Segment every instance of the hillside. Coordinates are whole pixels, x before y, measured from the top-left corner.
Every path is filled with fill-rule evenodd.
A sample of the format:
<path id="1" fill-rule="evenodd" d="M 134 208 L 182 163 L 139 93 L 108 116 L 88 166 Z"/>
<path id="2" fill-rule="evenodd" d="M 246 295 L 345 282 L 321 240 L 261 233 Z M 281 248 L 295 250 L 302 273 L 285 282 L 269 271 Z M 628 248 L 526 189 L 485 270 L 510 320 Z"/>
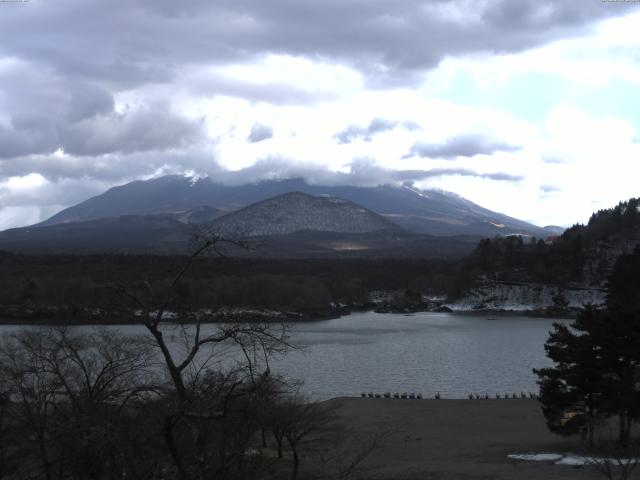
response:
<path id="1" fill-rule="evenodd" d="M 555 240 L 550 242 L 539 240 L 532 242 L 518 237 L 496 238 L 482 240 L 474 252 L 466 261 L 467 268 L 486 274 L 491 274 L 500 279 L 518 281 L 535 281 L 563 283 L 572 282 L 595 286 L 603 285 L 617 257 L 623 253 L 630 253 L 640 242 L 640 199 L 631 199 L 610 209 L 602 210 L 593 214 L 586 225 L 575 225 L 567 230 Z"/>
<path id="2" fill-rule="evenodd" d="M 295 191 L 309 195 L 339 198 L 352 202 L 383 216 L 404 228 L 415 232 L 441 236 L 462 235 L 487 236 L 517 234 L 545 237 L 550 234 L 547 230 L 484 208 L 454 194 L 431 190 L 426 191 L 406 186 L 384 185 L 373 187 L 363 187 L 344 185 L 333 186 L 311 185 L 299 178 L 269 181 L 240 185 L 226 185 L 209 178 L 195 180 L 180 176 L 165 176 L 147 181 L 137 181 L 109 189 L 104 193 L 64 210 L 42 223 L 42 226 L 125 215 L 163 214 L 181 212 L 205 205 L 229 212 L 272 197 Z"/>
<path id="3" fill-rule="evenodd" d="M 87 253 L 108 252 L 131 253 L 163 253 L 185 251 L 189 235 L 189 226 L 170 215 L 122 215 L 124 216 L 104 218 L 82 222 L 73 222 L 44 226 L 11 229 L 0 233 L 0 250 L 30 253 Z"/>
<path id="4" fill-rule="evenodd" d="M 372 232 L 384 230 L 400 230 L 397 225 L 381 216 L 349 201 L 337 198 L 316 197 L 299 192 L 290 192 L 254 204 L 219 218 L 212 223 L 212 229 L 223 234 L 231 234 L 238 233 L 242 236 L 261 236 L 284 235 L 306 230 L 322 232 L 349 233 L 350 234 Z"/>
<path id="5" fill-rule="evenodd" d="M 598 303 L 603 300 L 608 277 L 617 258 L 622 254 L 631 253 L 640 243 L 640 199 L 636 198 L 621 203 L 614 207 L 594 213 L 586 225 L 574 225 L 553 241 L 530 240 L 515 236 L 503 238 L 483 239 L 464 261 L 460 268 L 460 273 L 451 294 L 464 308 L 487 307 L 505 308 L 509 305 L 515 309 L 530 303 L 532 298 L 541 305 L 562 307 L 566 304 L 576 307 L 589 302 Z"/>

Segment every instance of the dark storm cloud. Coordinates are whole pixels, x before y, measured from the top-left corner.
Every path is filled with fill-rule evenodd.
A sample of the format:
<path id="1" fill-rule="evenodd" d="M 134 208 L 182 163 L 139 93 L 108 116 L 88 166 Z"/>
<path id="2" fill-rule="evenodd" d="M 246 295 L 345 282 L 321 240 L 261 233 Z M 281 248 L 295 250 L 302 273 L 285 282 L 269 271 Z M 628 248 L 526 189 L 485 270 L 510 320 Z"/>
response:
<path id="1" fill-rule="evenodd" d="M 182 148 L 203 138 L 202 122 L 185 118 L 171 111 L 169 105 L 158 102 L 123 108 L 120 112 L 115 112 L 115 102 L 111 92 L 97 82 L 51 75 L 46 70 L 38 71 L 33 64 L 19 62 L 0 72 L 0 118 L 4 115 L 9 119 L 4 125 L 0 122 L 0 161 L 25 155 L 50 154 L 61 148 L 68 154 L 81 155 L 100 155 L 108 153 L 159 150 L 170 148 Z"/>
<path id="2" fill-rule="evenodd" d="M 81 85 L 73 90 L 70 95 L 67 105 L 67 119 L 71 122 L 76 122 L 90 118 L 100 114 L 108 114 L 114 111 L 115 105 L 113 97 L 106 89 L 95 85 Z"/>
<path id="3" fill-rule="evenodd" d="M 476 155 L 489 155 L 497 151 L 502 151 L 511 152 L 519 150 L 521 147 L 498 141 L 488 139 L 481 135 L 469 134 L 456 136 L 441 144 L 432 144 L 418 143 L 413 146 L 410 151 L 405 157 L 417 156 L 425 158 L 441 158 L 451 160 L 460 157 L 472 157 Z"/>
<path id="4" fill-rule="evenodd" d="M 155 105 L 121 113 L 114 112 L 109 115 L 97 117 L 72 124 L 60 126 L 61 148 L 68 154 L 75 155 L 94 156 L 117 152 L 122 153 L 128 153 L 176 148 L 184 148 L 203 138 L 199 122 L 173 115 L 165 106 Z"/>
<path id="5" fill-rule="evenodd" d="M 112 111 L 106 115 L 98 114 L 108 104 L 87 102 L 74 107 L 72 117 L 82 119 L 75 122 L 67 122 L 57 117 L 32 113 L 17 114 L 13 117 L 9 128 L 0 126 L 0 161 L 21 156 L 53 153 L 59 149 L 70 155 L 85 156 L 95 156 L 113 153 L 128 153 L 176 148 L 184 148 L 203 139 L 201 122 L 188 119 L 172 114 L 165 105 L 153 105 L 120 113 Z"/>
<path id="6" fill-rule="evenodd" d="M 343 131 L 338 133 L 333 137 L 341 144 L 347 144 L 359 139 L 362 139 L 369 142 L 375 134 L 394 129 L 395 128 L 400 125 L 409 130 L 421 129 L 418 125 L 412 122 L 400 122 L 387 120 L 380 118 L 376 118 L 371 121 L 369 125 L 365 127 L 357 125 L 350 125 Z"/>
<path id="7" fill-rule="evenodd" d="M 273 137 L 273 128 L 269 126 L 263 125 L 256 122 L 252 127 L 250 133 L 247 138 L 247 141 L 251 143 L 257 143 L 269 139 Z"/>
<path id="8" fill-rule="evenodd" d="M 96 80 L 123 88 L 149 83 L 169 82 L 187 66 L 250 61 L 270 53 L 286 54 L 342 62 L 360 69 L 372 81 L 380 85 L 397 83 L 412 77 L 411 72 L 431 68 L 446 56 L 478 52 L 513 52 L 583 32 L 597 20 L 638 8 L 630 3 L 618 5 L 600 2 L 505 0 L 486 2 L 395 0 L 328 0 L 321 2 L 314 0 L 229 0 L 180 2 L 164 0 L 100 0 L 89 2 L 78 0 L 59 0 L 52 2 L 33 0 L 26 5 L 3 7 L 0 26 L 3 36 L 0 54 L 25 59 L 65 76 Z"/>
<path id="9" fill-rule="evenodd" d="M 55 124 L 49 117 L 33 113 L 19 113 L 14 116 L 9 127 L 0 126 L 0 162 L 4 159 L 17 157 L 32 154 L 51 153 L 57 150 L 59 146 L 59 140 Z"/>

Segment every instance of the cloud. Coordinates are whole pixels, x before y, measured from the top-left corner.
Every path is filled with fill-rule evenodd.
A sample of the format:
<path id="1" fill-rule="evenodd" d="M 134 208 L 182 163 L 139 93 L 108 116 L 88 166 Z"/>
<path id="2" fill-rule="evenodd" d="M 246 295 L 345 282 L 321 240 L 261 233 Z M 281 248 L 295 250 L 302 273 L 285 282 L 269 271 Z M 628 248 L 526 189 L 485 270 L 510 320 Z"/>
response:
<path id="1" fill-rule="evenodd" d="M 405 157 L 417 156 L 425 158 L 441 158 L 451 160 L 460 157 L 472 157 L 478 155 L 490 155 L 498 151 L 511 152 L 519 150 L 521 147 L 498 141 L 491 140 L 481 135 L 471 134 L 462 135 L 456 136 L 441 144 L 432 144 L 418 143 L 414 144 L 410 151 Z"/>
<path id="2" fill-rule="evenodd" d="M 111 114 L 115 108 L 115 103 L 112 94 L 104 88 L 97 85 L 87 84 L 74 88 L 67 105 L 67 118 L 71 123 L 91 118 L 97 115 Z"/>
<path id="3" fill-rule="evenodd" d="M 375 134 L 395 129 L 396 127 L 401 125 L 408 130 L 416 130 L 421 128 L 415 122 L 402 122 L 392 121 L 381 118 L 376 118 L 371 121 L 367 127 L 363 127 L 358 125 L 350 125 L 344 130 L 334 135 L 334 138 L 341 144 L 347 144 L 359 139 L 362 139 L 369 142 Z"/>
<path id="4" fill-rule="evenodd" d="M 184 150 L 152 151 L 140 151 L 132 153 L 114 153 L 97 156 L 80 156 L 63 154 L 35 155 L 16 158 L 8 161 L 0 161 L 0 180 L 12 177 L 21 177 L 35 172 L 51 182 L 59 182 L 67 179 L 118 183 L 152 175 L 192 172 L 206 174 L 218 171 L 213 143 L 203 143 Z"/>
<path id="5" fill-rule="evenodd" d="M 508 174 L 501 172 L 479 172 L 474 170 L 462 168 L 436 168 L 425 170 L 416 169 L 414 170 L 392 170 L 378 166 L 375 162 L 369 159 L 360 159 L 354 161 L 350 167 L 350 172 L 346 174 L 345 181 L 348 184 L 365 185 L 377 185 L 387 183 L 401 183 L 426 180 L 430 178 L 454 176 L 484 178 L 489 180 L 515 182 L 522 180 L 522 176 Z"/>
<path id="6" fill-rule="evenodd" d="M 522 176 L 508 174 L 501 172 L 479 172 L 471 169 L 455 168 L 437 168 L 425 170 L 417 169 L 404 169 L 397 170 L 384 167 L 367 158 L 354 160 L 350 164 L 347 171 L 333 171 L 322 166 L 311 164 L 303 164 L 278 157 L 264 158 L 250 166 L 237 170 L 227 170 L 215 164 L 208 173 L 213 178 L 222 183 L 233 185 L 238 185 L 265 180 L 297 178 L 303 178 L 309 183 L 321 185 L 340 185 L 373 186 L 385 184 L 398 184 L 434 178 L 453 176 L 472 177 L 504 182 L 516 182 L 522 180 Z"/>
<path id="7" fill-rule="evenodd" d="M 563 190 L 561 188 L 553 185 L 545 185 L 540 185 L 540 189 L 543 193 L 543 195 L 548 195 L 560 192 Z"/>
<path id="8" fill-rule="evenodd" d="M 162 0 L 143 0 L 139 2 L 60 0 L 53 3 L 34 0 L 24 7 L 3 10 L 0 27 L 4 34 L 0 54 L 29 60 L 59 75 L 95 80 L 121 88 L 160 82 L 171 82 L 187 66 L 249 62 L 271 53 L 327 59 L 352 66 L 362 71 L 373 84 L 386 85 L 416 82 L 413 73 L 436 66 L 444 57 L 482 52 L 515 52 L 584 32 L 598 20 L 628 12 L 638 6 L 557 0 L 552 3 L 532 0 L 479 2 L 464 0 L 403 1 L 373 0 L 366 2 L 351 0 L 300 0 L 293 3 L 287 0 L 220 0 L 213 2 L 197 0 L 187 4 Z"/>
<path id="9" fill-rule="evenodd" d="M 72 103 L 69 109 L 69 117 L 77 121 L 65 121 L 52 115 L 53 112 L 42 114 L 32 112 L 13 115 L 10 128 L 0 126 L 0 160 L 32 155 L 51 154 L 60 149 L 69 154 L 80 156 L 95 156 L 113 153 L 129 153 L 177 148 L 184 148 L 204 138 L 201 122 L 175 115 L 165 105 L 152 105 L 128 110 L 122 113 L 108 110 L 109 102 L 95 102 L 95 98 L 85 97 L 78 102 Z"/>
<path id="10" fill-rule="evenodd" d="M 242 98 L 252 102 L 265 102 L 276 105 L 289 105 L 312 104 L 319 101 L 330 100 L 336 98 L 336 94 L 328 90 L 307 89 L 294 85 L 283 80 L 277 81 L 270 81 L 253 82 L 240 78 L 236 78 L 209 71 L 203 72 L 190 72 L 190 73 L 176 80 L 193 95 L 206 97 L 217 96 L 226 96 Z"/>
<path id="11" fill-rule="evenodd" d="M 273 137 L 273 128 L 269 126 L 263 125 L 256 122 L 252 127 L 250 133 L 247 138 L 247 141 L 251 143 L 257 143 L 269 139 Z"/>
<path id="12" fill-rule="evenodd" d="M 12 117 L 10 126 L 6 127 L 0 126 L 0 159 L 4 159 L 33 154 L 51 153 L 57 150 L 60 144 L 55 123 L 48 116 L 35 113 L 25 113 L 23 114 L 17 114 Z"/>
<path id="13" fill-rule="evenodd" d="M 67 153 L 74 155 L 88 155 L 92 156 L 118 152 L 128 153 L 176 148 L 184 148 L 199 141 L 203 136 L 199 122 L 172 114 L 166 106 L 160 105 L 152 105 L 122 113 L 113 112 L 109 115 L 101 116 L 66 125 L 60 127 L 61 148 Z"/>
<path id="14" fill-rule="evenodd" d="M 553 165 L 565 164 L 569 162 L 563 159 L 555 156 L 543 156 L 542 160 L 545 163 Z"/>

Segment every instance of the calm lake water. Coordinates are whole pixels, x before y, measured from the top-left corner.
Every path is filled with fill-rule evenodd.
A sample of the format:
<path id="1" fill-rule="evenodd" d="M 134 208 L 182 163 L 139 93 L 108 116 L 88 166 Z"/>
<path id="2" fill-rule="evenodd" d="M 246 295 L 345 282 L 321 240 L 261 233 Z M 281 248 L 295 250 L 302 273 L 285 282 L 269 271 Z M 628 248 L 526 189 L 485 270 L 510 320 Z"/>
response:
<path id="1" fill-rule="evenodd" d="M 313 397 L 326 398 L 342 395 L 358 395 L 362 392 L 409 391 L 419 392 L 428 397 L 439 391 L 444 398 L 464 398 L 471 392 L 480 394 L 513 393 L 537 391 L 536 378 L 531 369 L 549 365 L 543 346 L 554 320 L 519 316 L 497 316 L 436 313 L 400 314 L 379 314 L 369 312 L 354 314 L 334 320 L 298 324 L 293 330 L 293 342 L 308 346 L 302 351 L 291 352 L 272 368 L 291 377 L 305 380 L 304 390 Z"/>
<path id="2" fill-rule="evenodd" d="M 489 395 L 538 391 L 532 369 L 549 365 L 543 346 L 554 320 L 519 316 L 467 314 L 423 313 L 408 315 L 365 312 L 325 321 L 296 323 L 292 328 L 292 344 L 305 346 L 272 362 L 271 370 L 293 379 L 304 380 L 303 391 L 312 398 L 323 399 L 338 396 L 356 396 L 363 392 L 419 392 L 429 398 L 439 391 L 443 398 L 465 398 L 469 392 Z M 138 326 L 111 327 L 133 333 L 143 333 L 143 328 Z M 17 327 L 5 326 L 0 331 L 12 330 Z"/>

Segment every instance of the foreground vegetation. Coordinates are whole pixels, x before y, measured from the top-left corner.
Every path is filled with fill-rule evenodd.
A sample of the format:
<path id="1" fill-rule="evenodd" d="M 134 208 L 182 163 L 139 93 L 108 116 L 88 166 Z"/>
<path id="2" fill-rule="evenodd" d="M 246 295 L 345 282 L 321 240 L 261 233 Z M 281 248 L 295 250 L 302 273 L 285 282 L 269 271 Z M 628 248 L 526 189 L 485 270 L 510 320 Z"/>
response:
<path id="1" fill-rule="evenodd" d="M 270 356 L 284 347 L 286 339 L 281 332 L 268 327 L 228 325 L 206 336 L 198 337 L 196 332 L 179 327 L 179 341 L 165 359 L 158 351 L 158 344 L 147 338 L 128 336 L 105 330 L 82 333 L 69 329 L 28 330 L 4 336 L 0 348 L 0 479 L 167 479 L 254 478 L 266 475 L 271 478 L 296 478 L 300 466 L 323 478 L 335 478 L 337 471 L 351 471 L 372 445 L 351 441 L 345 433 L 331 428 L 332 413 L 323 406 L 304 402 L 292 385 L 270 374 L 266 363 Z M 219 363 L 233 344 L 242 354 L 222 369 Z M 343 463 L 324 464 L 327 458 L 339 455 Z M 185 356 L 175 355 L 184 347 L 189 347 Z"/>
<path id="2" fill-rule="evenodd" d="M 297 477 L 303 455 L 317 460 L 306 467 L 318 477 L 345 478 L 369 452 L 375 443 L 352 442 L 342 433 L 331 429 L 331 412 L 300 397 L 293 383 L 270 373 L 269 360 L 291 348 L 286 326 L 256 323 L 220 323 L 205 329 L 199 322 L 185 281 L 199 258 L 225 240 L 210 235 L 200 241 L 177 269 L 159 280 L 121 281 L 111 285 L 110 309 L 137 308 L 137 318 L 148 334 L 136 338 L 105 329 L 83 334 L 67 327 L 24 329 L 4 336 L 0 345 L 0 479 L 163 479 L 197 480 L 215 478 Z M 272 445 L 273 458 L 261 453 Z M 334 454 L 341 461 L 326 462 Z M 284 460 L 286 449 L 291 459 Z"/>
<path id="3" fill-rule="evenodd" d="M 598 460 L 594 462 L 610 479 L 615 471 L 620 473 L 620 478 L 626 478 L 639 463 L 640 448 L 632 434 L 632 425 L 640 419 L 640 282 L 640 246 L 632 254 L 619 256 L 609 280 L 607 300 L 605 307 L 587 305 L 570 326 L 556 323 L 545 346 L 548 357 L 555 363 L 552 367 L 533 370 L 539 376 L 540 398 L 548 427 L 552 432 L 567 436 L 581 433 L 589 449 Z M 617 425 L 617 439 L 613 445 L 609 444 L 607 429 L 615 417 Z M 615 460 L 603 460 L 601 451 L 603 443 L 606 447 L 604 454 L 618 460 L 615 468 L 611 468 Z"/>

